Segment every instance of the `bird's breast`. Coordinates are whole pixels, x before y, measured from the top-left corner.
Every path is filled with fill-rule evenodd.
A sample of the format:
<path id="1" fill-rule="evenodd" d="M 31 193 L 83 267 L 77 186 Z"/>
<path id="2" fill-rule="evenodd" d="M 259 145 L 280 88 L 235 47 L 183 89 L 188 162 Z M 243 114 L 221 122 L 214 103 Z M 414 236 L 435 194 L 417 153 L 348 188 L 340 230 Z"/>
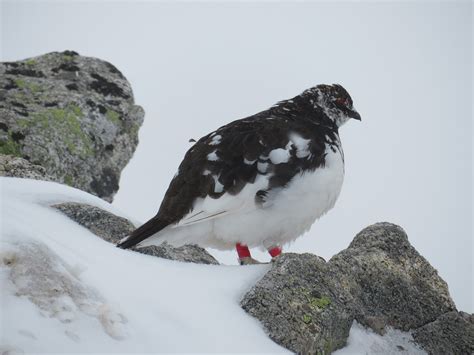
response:
<path id="1" fill-rule="evenodd" d="M 333 207 L 341 191 L 344 175 L 344 165 L 342 148 L 328 145 L 325 152 L 325 164 L 313 170 L 305 171 L 295 176 L 285 189 L 281 193 L 280 200 L 276 205 L 285 210 L 294 217 L 296 222 L 302 225 L 306 231 L 314 221 Z"/>

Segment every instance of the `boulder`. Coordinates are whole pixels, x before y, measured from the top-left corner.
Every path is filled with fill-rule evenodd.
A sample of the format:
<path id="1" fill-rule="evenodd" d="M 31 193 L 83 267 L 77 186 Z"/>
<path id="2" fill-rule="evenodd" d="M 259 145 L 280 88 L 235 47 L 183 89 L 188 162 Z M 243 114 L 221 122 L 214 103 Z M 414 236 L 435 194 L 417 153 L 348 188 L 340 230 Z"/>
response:
<path id="1" fill-rule="evenodd" d="M 468 355 L 474 353 L 474 315 L 470 315 L 464 312 L 458 312 L 454 311 L 443 314 L 434 321 L 419 328 L 413 332 L 413 337 L 417 343 L 421 345 L 430 355 L 459 355 L 463 354 Z"/>
<path id="2" fill-rule="evenodd" d="M 356 236 L 347 249 L 340 252 L 329 261 L 333 274 L 344 287 L 344 297 L 347 307 L 351 309 L 357 321 L 379 333 L 383 333 L 384 327 L 389 326 L 406 331 L 417 328 L 436 319 L 438 316 L 456 309 L 453 301 L 450 297 L 447 284 L 425 258 L 423 258 L 409 242 L 406 234 L 402 228 L 396 225 L 388 223 L 378 223 L 364 229 Z"/>
<path id="3" fill-rule="evenodd" d="M 340 297 L 328 269 L 328 264 L 320 257 L 310 254 L 298 254 L 288 253 L 280 256 L 275 262 L 271 270 L 246 294 L 241 302 L 243 309 L 260 321 L 268 334 L 275 342 L 296 353 L 307 354 L 329 354 L 334 350 L 344 346 L 354 317 L 341 301 Z"/>
<path id="4" fill-rule="evenodd" d="M 0 63 L 0 154 L 22 157 L 33 164 L 42 166 L 48 175 L 56 181 L 87 191 L 106 200 L 111 201 L 119 186 L 120 173 L 130 159 L 138 143 L 138 131 L 143 121 L 144 111 L 140 106 L 135 105 L 131 86 L 121 72 L 111 64 L 99 59 L 81 56 L 71 50 L 60 53 L 55 52 L 20 61 Z"/>
<path id="5" fill-rule="evenodd" d="M 456 309 L 448 291 L 447 285 L 439 276 L 436 271 L 409 243 L 406 233 L 398 226 L 388 223 L 378 223 L 362 230 L 348 247 L 336 255 L 328 262 L 314 255 L 283 254 L 273 265 L 271 270 L 244 296 L 241 302 L 242 308 L 260 321 L 270 337 L 279 344 L 296 353 L 327 354 L 344 346 L 352 323 L 355 320 L 378 333 L 384 333 L 387 326 L 405 331 L 417 328 L 435 320 L 439 316 Z"/>
<path id="6" fill-rule="evenodd" d="M 53 205 L 53 207 L 57 209 L 74 221 L 84 227 L 88 229 L 94 234 L 111 243 L 115 244 L 133 231 L 135 227 L 131 222 L 124 218 L 103 210 L 97 207 L 81 203 L 74 203 L 70 202 Z M 134 251 L 171 260 L 204 264 L 218 264 L 218 262 L 204 249 L 195 245 L 187 245 L 176 248 L 166 243 L 159 246 L 152 246 L 132 248 Z"/>

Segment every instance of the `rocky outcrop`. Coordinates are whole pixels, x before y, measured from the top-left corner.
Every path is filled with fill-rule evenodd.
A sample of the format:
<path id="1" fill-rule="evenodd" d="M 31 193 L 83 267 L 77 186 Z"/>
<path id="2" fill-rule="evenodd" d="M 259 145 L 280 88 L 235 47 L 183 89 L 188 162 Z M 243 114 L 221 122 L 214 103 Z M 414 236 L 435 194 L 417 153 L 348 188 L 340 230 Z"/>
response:
<path id="1" fill-rule="evenodd" d="M 442 315 L 434 321 L 423 326 L 414 331 L 413 336 L 416 342 L 422 346 L 430 355 L 447 355 L 470 354 L 474 354 L 474 315 L 470 315 L 464 312 L 457 312 L 453 311 Z"/>
<path id="2" fill-rule="evenodd" d="M 71 219 L 89 230 L 94 234 L 109 242 L 115 244 L 133 231 L 135 227 L 131 222 L 124 218 L 103 210 L 97 207 L 81 203 L 61 203 L 53 206 Z M 150 246 L 138 248 L 134 248 L 131 250 L 145 254 L 172 260 L 204 264 L 218 264 L 218 262 L 204 249 L 195 245 L 187 245 L 177 248 L 172 247 L 168 244 L 164 243 L 159 246 Z"/>
<path id="3" fill-rule="evenodd" d="M 129 83 L 119 70 L 109 63 L 95 58 L 83 57 L 72 51 L 66 51 L 61 53 L 55 52 L 21 61 L 0 63 L 0 154 L 22 157 L 35 165 L 40 165 L 55 181 L 70 185 L 111 201 L 119 186 L 119 180 L 121 171 L 130 159 L 138 143 L 138 130 L 143 121 L 144 112 L 140 106 L 135 105 L 132 90 Z"/>
<path id="4" fill-rule="evenodd" d="M 283 254 L 274 264 L 272 268 L 243 298 L 241 302 L 242 308 L 260 321 L 271 338 L 279 344 L 297 353 L 326 354 L 344 346 L 353 320 L 355 320 L 378 333 L 383 333 L 387 326 L 406 331 L 419 328 L 456 309 L 448 291 L 447 285 L 439 276 L 434 268 L 411 246 L 405 233 L 400 227 L 389 223 L 379 223 L 366 228 L 358 234 L 348 248 L 336 255 L 328 262 L 314 255 Z M 451 349 L 455 349 L 457 345 L 451 344 Z"/>
<path id="5" fill-rule="evenodd" d="M 0 176 L 10 177 L 25 178 L 48 181 L 53 181 L 54 179 L 46 173 L 46 170 L 41 166 L 33 164 L 26 160 L 22 158 L 9 155 L 0 154 Z"/>

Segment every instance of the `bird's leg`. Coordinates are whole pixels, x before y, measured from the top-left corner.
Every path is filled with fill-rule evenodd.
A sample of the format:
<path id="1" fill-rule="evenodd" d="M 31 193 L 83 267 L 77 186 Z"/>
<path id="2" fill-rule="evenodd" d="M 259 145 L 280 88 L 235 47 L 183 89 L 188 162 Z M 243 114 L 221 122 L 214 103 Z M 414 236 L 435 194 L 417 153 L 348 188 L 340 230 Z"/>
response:
<path id="1" fill-rule="evenodd" d="M 280 246 L 273 246 L 267 249 L 272 258 L 272 261 L 275 261 L 278 256 L 281 255 L 282 251 L 282 247 Z"/>
<path id="2" fill-rule="evenodd" d="M 241 265 L 245 265 L 260 264 L 260 262 L 252 258 L 248 246 L 237 242 L 236 246 L 237 254 L 238 252 L 239 261 Z"/>

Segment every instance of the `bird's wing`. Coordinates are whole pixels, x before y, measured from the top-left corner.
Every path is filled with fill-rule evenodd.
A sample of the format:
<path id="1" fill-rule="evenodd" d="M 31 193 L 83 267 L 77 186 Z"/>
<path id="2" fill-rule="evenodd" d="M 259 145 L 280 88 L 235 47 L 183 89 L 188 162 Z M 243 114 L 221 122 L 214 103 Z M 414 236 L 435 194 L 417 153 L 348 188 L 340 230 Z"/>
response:
<path id="1" fill-rule="evenodd" d="M 157 216 L 177 226 L 183 226 L 206 221 L 239 212 L 246 212 L 270 206 L 281 188 L 288 184 L 295 175 L 309 169 L 314 169 L 324 163 L 325 135 L 330 134 L 319 127 L 301 123 L 301 118 L 297 121 L 275 117 L 265 117 L 261 116 L 235 121 L 200 139 L 187 153 L 167 191 Z"/>

